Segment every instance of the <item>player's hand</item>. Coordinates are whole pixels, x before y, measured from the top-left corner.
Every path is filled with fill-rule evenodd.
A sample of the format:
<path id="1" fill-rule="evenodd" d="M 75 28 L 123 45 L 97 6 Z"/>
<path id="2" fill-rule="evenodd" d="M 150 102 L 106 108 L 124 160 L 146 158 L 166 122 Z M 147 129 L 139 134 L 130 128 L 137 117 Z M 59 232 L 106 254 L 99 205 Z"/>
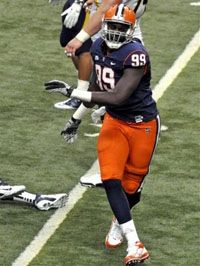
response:
<path id="1" fill-rule="evenodd" d="M 105 106 L 103 106 L 101 107 L 93 112 L 92 112 L 91 116 L 93 123 L 97 124 L 102 123 L 104 115 L 106 111 Z"/>
<path id="2" fill-rule="evenodd" d="M 61 135 L 63 135 L 64 139 L 67 143 L 73 143 L 77 138 L 77 131 L 79 126 L 81 122 L 81 120 L 75 119 L 72 117 L 66 124 L 63 130 L 61 131 Z"/>
<path id="3" fill-rule="evenodd" d="M 81 2 L 77 3 L 76 0 L 72 5 L 61 14 L 61 16 L 65 16 L 65 18 L 63 24 L 64 24 L 66 28 L 71 28 L 75 26 L 78 20 L 83 4 L 83 2 Z"/>
<path id="4" fill-rule="evenodd" d="M 57 92 L 62 94 L 68 97 L 70 97 L 71 94 L 74 88 L 75 87 L 71 86 L 68 84 L 62 81 L 56 80 L 51 80 L 51 81 L 44 83 L 45 89 L 46 91 L 51 92 Z"/>
<path id="5" fill-rule="evenodd" d="M 82 46 L 82 42 L 77 39 L 78 38 L 74 38 L 65 46 L 64 51 L 65 49 L 65 54 L 68 56 L 74 56 L 76 51 L 76 50 Z"/>

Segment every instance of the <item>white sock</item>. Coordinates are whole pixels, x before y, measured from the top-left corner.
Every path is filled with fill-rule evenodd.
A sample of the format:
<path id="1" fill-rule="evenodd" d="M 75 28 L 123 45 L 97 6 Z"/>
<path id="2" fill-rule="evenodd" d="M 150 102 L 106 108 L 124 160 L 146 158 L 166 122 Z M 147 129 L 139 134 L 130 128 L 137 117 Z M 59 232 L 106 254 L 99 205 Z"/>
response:
<path id="1" fill-rule="evenodd" d="M 78 79 L 77 84 L 77 89 L 87 91 L 89 86 L 89 81 L 82 80 Z"/>
<path id="2" fill-rule="evenodd" d="M 36 197 L 36 194 L 34 194 L 24 191 L 26 192 L 23 192 L 20 194 L 13 197 L 14 202 L 15 201 L 22 202 L 26 203 L 33 204 L 34 201 Z"/>
<path id="3" fill-rule="evenodd" d="M 120 225 L 121 229 L 124 235 L 125 236 L 128 243 L 128 250 L 129 248 L 129 247 L 134 246 L 135 242 L 139 241 L 139 238 L 136 230 L 135 225 L 133 220 L 131 220 L 125 223 L 121 224 Z"/>

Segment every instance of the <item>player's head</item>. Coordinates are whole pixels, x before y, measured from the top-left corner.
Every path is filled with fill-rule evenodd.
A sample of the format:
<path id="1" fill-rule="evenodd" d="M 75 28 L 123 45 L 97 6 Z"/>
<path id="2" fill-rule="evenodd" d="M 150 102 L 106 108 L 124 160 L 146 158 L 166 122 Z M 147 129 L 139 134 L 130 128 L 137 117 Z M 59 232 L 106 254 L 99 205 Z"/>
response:
<path id="1" fill-rule="evenodd" d="M 110 49 L 116 49 L 120 48 L 123 44 L 130 42 L 132 40 L 133 36 L 134 27 L 136 18 L 133 10 L 123 4 L 119 4 L 121 5 L 115 5 L 110 8 L 109 9 L 105 14 L 103 20 L 101 34 L 107 45 Z"/>

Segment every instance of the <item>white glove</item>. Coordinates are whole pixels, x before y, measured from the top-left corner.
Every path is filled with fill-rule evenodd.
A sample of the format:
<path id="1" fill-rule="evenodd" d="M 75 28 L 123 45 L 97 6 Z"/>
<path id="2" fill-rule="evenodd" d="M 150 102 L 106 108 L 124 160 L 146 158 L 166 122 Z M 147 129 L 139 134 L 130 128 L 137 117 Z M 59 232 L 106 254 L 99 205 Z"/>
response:
<path id="1" fill-rule="evenodd" d="M 91 115 L 91 116 L 93 123 L 97 124 L 102 123 L 102 119 L 106 111 L 105 106 L 103 106 L 93 112 Z"/>
<path id="2" fill-rule="evenodd" d="M 71 6 L 62 13 L 61 16 L 65 16 L 66 14 L 66 16 L 63 23 L 64 24 L 66 28 L 71 28 L 76 25 L 77 22 L 83 5 L 83 2 L 78 2 L 80 3 L 74 2 Z"/>

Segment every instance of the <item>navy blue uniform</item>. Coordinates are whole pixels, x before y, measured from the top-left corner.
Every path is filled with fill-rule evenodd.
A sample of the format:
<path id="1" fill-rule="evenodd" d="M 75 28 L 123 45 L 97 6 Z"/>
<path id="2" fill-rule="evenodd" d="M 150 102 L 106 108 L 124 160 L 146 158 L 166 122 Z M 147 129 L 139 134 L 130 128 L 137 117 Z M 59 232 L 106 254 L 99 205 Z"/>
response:
<path id="1" fill-rule="evenodd" d="M 105 43 L 103 39 L 99 37 L 94 43 L 91 48 L 91 52 L 95 65 L 96 77 L 98 86 L 103 90 L 112 90 L 122 76 L 125 68 L 138 68 L 145 67 L 145 73 L 140 82 L 138 86 L 131 96 L 121 104 L 116 106 L 107 105 L 106 110 L 111 116 L 128 122 L 132 122 L 149 121 L 155 118 L 158 113 L 155 102 L 152 97 L 152 92 L 150 87 L 151 73 L 151 69 L 149 57 L 147 51 L 141 43 L 137 41 L 133 41 L 124 45 L 120 48 L 112 51 L 108 56 L 103 53 Z M 121 89 L 123 90 L 123 86 Z"/>

